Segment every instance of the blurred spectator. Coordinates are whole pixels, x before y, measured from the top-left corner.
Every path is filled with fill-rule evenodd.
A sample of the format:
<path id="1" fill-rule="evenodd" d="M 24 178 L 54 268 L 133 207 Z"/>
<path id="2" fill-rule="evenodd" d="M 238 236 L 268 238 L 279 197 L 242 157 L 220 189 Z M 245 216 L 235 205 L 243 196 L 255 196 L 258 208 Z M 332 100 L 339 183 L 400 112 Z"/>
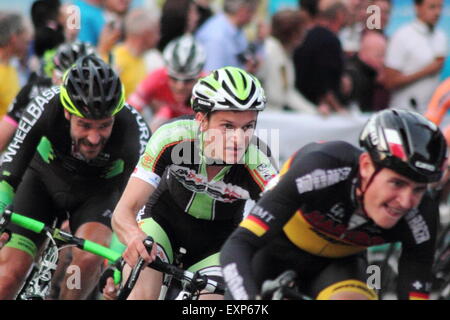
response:
<path id="1" fill-rule="evenodd" d="M 201 46 L 195 41 L 192 35 L 187 34 L 179 38 L 175 39 L 167 45 L 164 51 L 164 58 L 166 66 L 147 75 L 145 79 L 139 84 L 135 92 L 129 97 L 128 102 L 139 111 L 143 112 L 146 107 L 150 107 L 154 115 L 150 124 L 152 131 L 156 130 L 162 123 L 168 120 L 179 116 L 193 113 L 190 102 L 191 94 L 195 82 L 203 75 L 202 71 L 205 61 L 205 53 Z"/>
<path id="2" fill-rule="evenodd" d="M 370 30 L 378 31 L 379 32 L 386 36 L 386 28 L 389 23 L 391 13 L 392 5 L 392 0 L 369 0 L 369 6 L 376 6 L 378 11 L 369 10 L 367 18 L 367 22 L 366 27 Z M 379 13 L 379 17 L 374 17 L 374 20 L 370 19 L 373 14 Z"/>
<path id="3" fill-rule="evenodd" d="M 355 54 L 359 51 L 361 40 L 362 33 L 365 28 L 366 22 L 366 10 L 368 6 L 368 0 L 346 0 L 348 11 L 346 26 L 338 33 L 342 46 L 344 53 L 348 56 Z"/>
<path id="4" fill-rule="evenodd" d="M 38 0 L 33 3 L 31 9 L 31 18 L 34 28 L 34 52 L 38 58 L 41 58 L 47 50 L 53 49 L 65 41 L 64 28 L 59 19 L 61 5 L 59 0 Z"/>
<path id="5" fill-rule="evenodd" d="M 250 23 L 257 10 L 259 4 L 259 0 L 223 0 L 223 11 L 225 12 L 216 14 L 203 24 L 196 33 L 197 40 L 203 45 L 206 51 L 207 60 L 204 70 L 209 71 L 226 66 L 233 66 L 243 68 L 252 73 L 256 71 L 257 65 L 257 61 L 256 57 L 251 49 L 243 30 L 243 27 Z"/>
<path id="6" fill-rule="evenodd" d="M 294 110 L 311 113 L 317 113 L 317 108 L 313 105 L 300 94 L 295 87 L 295 77 L 292 56 L 293 50 L 302 42 L 304 30 L 303 20 L 298 10 L 293 10 L 287 9 L 276 12 L 272 17 L 271 25 L 272 29 L 271 36 L 264 41 L 264 46 L 265 58 L 260 67 L 257 76 L 261 81 L 266 93 L 267 105 L 270 109 L 285 110 Z"/>
<path id="7" fill-rule="evenodd" d="M 125 41 L 117 45 L 113 50 L 114 64 L 125 88 L 125 93 L 126 97 L 134 91 L 139 83 L 145 78 L 146 72 L 146 66 L 143 56 L 146 51 L 156 46 L 159 40 L 159 18 L 153 15 L 145 9 L 136 8 L 128 13 L 125 20 Z"/>
<path id="8" fill-rule="evenodd" d="M 388 37 L 386 33 L 386 28 L 389 23 L 391 12 L 392 4 L 391 0 L 370 0 L 369 5 L 377 6 L 379 14 L 379 20 L 374 21 L 374 25 L 372 25 L 372 21 L 368 22 L 366 27 L 370 30 L 376 31 L 383 35 L 388 42 Z M 381 110 L 389 107 L 391 94 L 390 90 L 386 88 L 384 84 L 385 82 L 384 78 L 386 75 L 386 71 L 384 70 L 378 74 L 377 81 L 375 82 L 373 91 L 372 108 L 374 110 Z"/>
<path id="9" fill-rule="evenodd" d="M 319 0 L 299 0 L 298 3 L 299 9 L 300 7 L 300 12 L 302 19 L 304 19 L 305 30 L 309 30 L 310 29 L 315 25 L 315 21 L 318 11 L 318 6 Z"/>
<path id="10" fill-rule="evenodd" d="M 96 46 L 97 46 L 100 36 L 105 24 L 105 18 L 103 10 L 101 6 L 104 0 L 74 0 L 74 4 L 78 6 L 80 15 L 80 29 L 78 35 L 78 39 L 84 42 L 88 42 Z"/>
<path id="11" fill-rule="evenodd" d="M 13 100 L 20 88 L 19 78 L 16 70 L 11 64 L 11 59 L 14 57 L 22 57 L 26 55 L 26 53 L 30 39 L 30 32 L 27 27 L 22 16 L 16 13 L 0 12 L 0 119 L 6 114 L 8 106 Z"/>
<path id="12" fill-rule="evenodd" d="M 296 87 L 308 100 L 317 105 L 320 113 L 325 114 L 332 112 L 346 112 L 340 101 L 341 91 L 341 79 L 343 72 L 343 52 L 337 34 L 345 24 L 347 11 L 346 7 L 340 0 L 321 0 L 319 6 L 319 11 L 316 20 L 316 24 L 306 35 L 304 42 L 294 50 L 294 61 L 296 76 Z"/>
<path id="13" fill-rule="evenodd" d="M 125 17 L 128 11 L 130 6 L 131 0 L 103 0 L 105 23 L 101 32 L 100 37 L 98 41 L 97 49 L 102 58 L 107 61 L 111 63 L 115 61 L 109 61 L 108 55 L 110 54 L 113 47 L 119 42 L 123 42 L 125 39 Z"/>
<path id="14" fill-rule="evenodd" d="M 213 10 L 211 7 L 211 0 L 193 0 L 193 1 L 197 7 L 197 8 L 199 15 L 199 20 L 197 25 L 197 29 L 199 27 L 210 18 L 213 14 Z"/>
<path id="15" fill-rule="evenodd" d="M 425 116 L 439 126 L 446 115 L 450 109 L 450 77 L 445 80 L 438 86 L 434 92 L 425 112 Z M 448 125 L 443 131 L 447 141 L 447 145 L 450 146 L 450 125 Z"/>
<path id="16" fill-rule="evenodd" d="M 194 33 L 200 18 L 198 8 L 192 0 L 166 0 L 162 8 L 161 19 L 161 38 L 157 48 L 162 52 L 167 44 L 174 39 L 179 37 L 186 33 Z"/>
<path id="17" fill-rule="evenodd" d="M 423 113 L 431 96 L 439 83 L 439 73 L 441 70 L 447 54 L 447 37 L 444 32 L 436 27 L 442 12 L 443 6 L 443 0 L 415 0 L 416 20 L 402 27 L 395 32 L 389 42 L 386 58 L 386 72 L 385 83 L 386 87 L 392 90 L 392 94 L 390 103 L 390 107 L 411 109 Z"/>
<path id="18" fill-rule="evenodd" d="M 80 14 L 78 11 L 78 7 L 71 3 L 65 3 L 61 5 L 58 18 L 59 23 L 63 26 L 65 39 L 68 43 L 74 41 L 78 38 L 78 34 L 80 29 Z"/>
<path id="19" fill-rule="evenodd" d="M 378 32 L 374 31 L 367 31 L 362 36 L 361 43 L 359 51 L 346 62 L 345 74 L 348 75 L 351 81 L 351 92 L 349 98 L 351 102 L 355 103 L 361 112 L 371 112 L 375 111 L 373 104 L 373 98 L 375 86 L 377 81 L 377 77 L 381 76 L 384 68 L 384 60 L 387 43 L 385 37 Z M 388 108 L 387 104 L 384 108 Z"/>

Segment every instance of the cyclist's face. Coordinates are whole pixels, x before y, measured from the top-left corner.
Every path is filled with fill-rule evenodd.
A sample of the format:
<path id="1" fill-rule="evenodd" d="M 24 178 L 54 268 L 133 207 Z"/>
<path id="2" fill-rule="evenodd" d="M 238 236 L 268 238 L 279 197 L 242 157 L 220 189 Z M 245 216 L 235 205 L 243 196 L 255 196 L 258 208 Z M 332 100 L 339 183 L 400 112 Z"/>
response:
<path id="1" fill-rule="evenodd" d="M 197 80 L 196 78 L 192 79 L 182 79 L 184 80 L 173 78 L 175 77 L 169 77 L 169 86 L 174 98 L 177 103 L 182 104 L 186 103 L 186 101 L 190 98 L 192 91 L 193 88 Z"/>
<path id="2" fill-rule="evenodd" d="M 427 188 L 427 184 L 414 182 L 406 177 L 398 174 L 390 169 L 384 168 L 379 171 L 367 189 L 367 184 L 371 175 L 375 171 L 372 164 L 372 168 L 365 168 L 361 167 L 362 184 L 363 190 L 366 190 L 364 197 L 364 207 L 369 217 L 379 226 L 385 229 L 389 229 L 396 225 L 399 220 L 412 209 L 416 208 L 420 203 Z"/>
<path id="3" fill-rule="evenodd" d="M 66 117 L 70 122 L 70 131 L 74 146 L 74 151 L 82 154 L 86 160 L 90 160 L 96 158 L 103 149 L 103 148 L 111 134 L 114 122 L 114 117 L 98 120 L 85 119 L 74 115 L 69 115 L 67 111 L 65 111 Z"/>
<path id="4" fill-rule="evenodd" d="M 209 119 L 206 119 L 202 113 L 197 113 L 196 118 L 203 119 L 201 126 L 202 130 L 205 131 L 204 149 L 205 155 L 211 158 L 220 160 L 228 164 L 237 163 L 242 158 L 253 135 L 256 125 L 257 115 L 257 111 L 218 111 L 212 113 Z"/>

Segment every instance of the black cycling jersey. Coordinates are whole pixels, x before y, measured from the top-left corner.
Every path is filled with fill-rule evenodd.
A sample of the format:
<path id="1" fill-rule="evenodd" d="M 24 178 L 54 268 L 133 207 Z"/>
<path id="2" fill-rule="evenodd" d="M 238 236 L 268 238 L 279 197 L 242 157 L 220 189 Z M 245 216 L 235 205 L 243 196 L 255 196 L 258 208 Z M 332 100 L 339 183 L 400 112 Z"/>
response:
<path id="1" fill-rule="evenodd" d="M 438 217 L 434 203 L 425 195 L 419 208 L 411 210 L 392 229 L 381 229 L 361 210 L 355 193 L 359 179 L 359 155 L 363 152 L 346 142 L 333 142 L 308 144 L 289 159 L 281 171 L 278 183 L 270 190 L 266 192 L 237 230 L 233 233 L 224 246 L 221 253 L 221 261 L 225 279 L 234 298 L 253 298 L 258 294 L 261 283 L 257 283 L 254 275 L 262 265 L 252 261 L 259 251 L 269 247 L 280 257 L 278 262 L 283 264 L 288 268 L 299 264 L 287 250 L 283 252 L 283 257 L 279 255 L 280 248 L 295 248 L 299 252 L 304 252 L 304 261 L 314 268 L 312 261 L 318 261 L 317 272 L 323 270 L 324 264 L 362 254 L 368 247 L 385 243 L 402 242 L 402 253 L 399 264 L 398 297 L 404 299 L 426 296 L 430 289 L 430 279 Z M 283 243 L 283 245 L 271 245 L 274 243 Z M 314 255 L 318 260 L 310 260 Z"/>
<path id="2" fill-rule="evenodd" d="M 73 150 L 73 144 L 70 132 L 70 122 L 65 118 L 64 109 L 60 101 L 59 87 L 54 86 L 32 100 L 24 111 L 13 139 L 2 156 L 2 165 L 0 169 L 0 183 L 9 184 L 16 193 L 13 204 L 14 210 L 19 213 L 49 224 L 57 217 L 60 221 L 69 218 L 70 228 L 73 233 L 83 224 L 89 222 L 99 222 L 110 228 L 111 214 L 150 136 L 150 130 L 139 113 L 127 104 L 116 116 L 110 137 L 97 157 L 88 161 Z M 12 240 L 6 245 L 25 251 L 33 256 L 45 237 L 16 226 L 11 226 Z"/>
<path id="3" fill-rule="evenodd" d="M 20 90 L 12 104 L 10 106 L 7 115 L 8 117 L 17 123 L 19 123 L 21 117 L 23 112 L 31 100 L 42 93 L 45 90 L 49 89 L 52 85 L 52 79 L 48 78 L 33 72 L 30 76 L 27 82 L 24 87 Z"/>

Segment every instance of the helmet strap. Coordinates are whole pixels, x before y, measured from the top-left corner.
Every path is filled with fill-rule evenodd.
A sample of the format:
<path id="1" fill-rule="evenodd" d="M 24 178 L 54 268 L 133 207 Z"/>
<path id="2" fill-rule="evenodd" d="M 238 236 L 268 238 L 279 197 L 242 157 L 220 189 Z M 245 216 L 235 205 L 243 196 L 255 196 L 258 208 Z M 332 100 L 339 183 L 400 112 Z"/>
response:
<path id="1" fill-rule="evenodd" d="M 361 172 L 358 172 L 358 176 L 359 184 L 356 189 L 359 189 L 361 193 L 358 197 L 357 195 L 356 198 L 359 203 L 361 209 L 364 214 L 364 215 L 368 217 L 368 215 L 364 205 L 364 201 L 365 195 L 369 187 L 372 183 L 377 174 L 382 170 L 382 167 L 377 164 L 373 162 L 375 169 L 371 176 L 370 177 L 363 191 L 361 183 L 362 181 L 362 177 L 360 173 Z"/>

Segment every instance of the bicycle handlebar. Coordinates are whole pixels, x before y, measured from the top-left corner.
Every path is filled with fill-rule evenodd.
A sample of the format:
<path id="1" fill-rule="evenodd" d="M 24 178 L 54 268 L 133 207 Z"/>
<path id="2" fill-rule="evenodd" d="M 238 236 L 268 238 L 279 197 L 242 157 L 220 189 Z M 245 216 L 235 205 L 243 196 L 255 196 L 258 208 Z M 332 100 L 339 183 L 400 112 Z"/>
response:
<path id="1" fill-rule="evenodd" d="M 188 290 L 191 292 L 195 292 L 203 290 L 216 294 L 225 294 L 225 286 L 217 282 L 206 277 L 190 271 L 179 268 L 169 263 L 163 262 L 158 256 L 156 259 L 146 266 L 158 271 L 170 275 L 179 280 L 186 282 Z M 118 292 L 118 300 L 122 300 L 126 299 L 136 283 L 140 273 L 145 263 L 144 259 L 141 256 L 131 272 L 124 286 Z M 151 237 L 147 237 L 144 241 L 144 245 L 147 249 L 150 252 L 154 242 Z"/>
<path id="2" fill-rule="evenodd" d="M 295 272 L 291 270 L 287 270 L 280 275 L 274 280 L 265 280 L 262 286 L 260 298 L 263 300 L 280 300 L 286 298 L 286 299 L 301 300 L 311 300 L 311 298 L 298 292 L 293 286 L 297 276 Z"/>

